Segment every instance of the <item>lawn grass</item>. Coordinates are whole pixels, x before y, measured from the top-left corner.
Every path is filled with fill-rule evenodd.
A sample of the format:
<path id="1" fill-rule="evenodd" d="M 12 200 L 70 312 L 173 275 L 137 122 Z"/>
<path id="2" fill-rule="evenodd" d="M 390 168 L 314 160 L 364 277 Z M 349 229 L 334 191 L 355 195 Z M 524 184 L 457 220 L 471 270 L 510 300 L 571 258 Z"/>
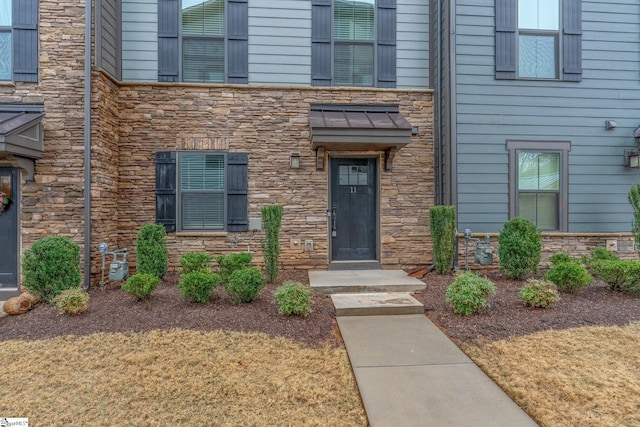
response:
<path id="1" fill-rule="evenodd" d="M 135 334 L 100 333 L 83 337 L 70 337 L 33 341 L 8 341 L 0 343 L 0 360 L 4 361 L 0 374 L 0 415 L 8 417 L 28 417 L 31 425 L 63 426 L 162 425 L 223 426 L 287 426 L 294 425 L 317 426 L 367 426 L 366 419 L 345 349 L 328 347 L 310 348 L 285 339 L 256 334 L 174 330 Z"/>
<path id="2" fill-rule="evenodd" d="M 558 331 L 547 331 L 525 336 L 485 344 L 481 346 L 465 346 L 464 350 L 496 383 L 542 426 L 617 426 L 640 426 L 640 322 L 623 327 L 587 327 Z"/>

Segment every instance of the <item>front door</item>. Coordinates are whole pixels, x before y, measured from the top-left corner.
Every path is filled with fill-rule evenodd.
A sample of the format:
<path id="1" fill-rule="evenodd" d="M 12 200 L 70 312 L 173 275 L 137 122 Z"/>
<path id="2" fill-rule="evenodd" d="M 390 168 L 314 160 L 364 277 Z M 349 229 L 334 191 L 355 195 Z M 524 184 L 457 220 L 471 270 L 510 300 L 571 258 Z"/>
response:
<path id="1" fill-rule="evenodd" d="M 331 166 L 331 261 L 375 261 L 377 257 L 377 226 L 376 165 L 378 161 L 374 158 L 332 158 Z"/>
<path id="2" fill-rule="evenodd" d="M 18 193 L 17 189 L 19 176 L 18 169 L 10 168 L 0 168 L 0 190 L 9 201 L 9 205 L 0 206 L 0 300 L 19 294 L 17 289 L 18 283 Z"/>

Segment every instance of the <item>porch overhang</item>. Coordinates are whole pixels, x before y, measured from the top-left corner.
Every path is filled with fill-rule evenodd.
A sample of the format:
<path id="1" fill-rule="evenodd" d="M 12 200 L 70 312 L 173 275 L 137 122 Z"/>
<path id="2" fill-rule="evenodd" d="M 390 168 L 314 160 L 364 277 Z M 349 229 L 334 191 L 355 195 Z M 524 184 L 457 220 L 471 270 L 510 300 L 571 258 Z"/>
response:
<path id="1" fill-rule="evenodd" d="M 44 113 L 40 111 L 6 111 L 0 108 L 0 166 L 19 167 L 26 173 L 25 179 L 32 181 L 35 167 L 35 160 L 40 159 L 44 150 L 43 137 L 42 120 Z"/>
<path id="2" fill-rule="evenodd" d="M 310 113 L 311 147 L 317 154 L 329 150 L 352 151 L 385 151 L 385 169 L 392 170 L 392 161 L 396 151 L 410 143 L 413 127 L 399 111 L 397 107 L 375 106 L 343 106 L 328 105 L 324 106 L 312 106 Z"/>

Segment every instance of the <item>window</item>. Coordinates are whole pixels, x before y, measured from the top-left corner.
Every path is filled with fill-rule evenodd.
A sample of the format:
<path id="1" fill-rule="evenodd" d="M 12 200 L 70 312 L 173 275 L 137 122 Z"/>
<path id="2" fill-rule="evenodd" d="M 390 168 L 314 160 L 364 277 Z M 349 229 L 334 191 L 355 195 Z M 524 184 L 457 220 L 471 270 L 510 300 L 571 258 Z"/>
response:
<path id="1" fill-rule="evenodd" d="M 248 83 L 248 7 L 247 0 L 158 0 L 158 80 L 165 82 L 185 81 L 189 82 Z"/>
<path id="2" fill-rule="evenodd" d="M 395 87 L 396 83 L 396 0 L 312 0 L 312 85 L 316 86 Z"/>
<path id="3" fill-rule="evenodd" d="M 246 153 L 200 151 L 156 152 L 156 222 L 165 225 L 166 231 L 246 231 L 248 227 L 248 202 L 247 197 L 248 157 Z"/>
<path id="4" fill-rule="evenodd" d="M 581 0 L 496 0 L 496 79 L 556 79 L 568 81 L 580 81 L 582 77 L 582 63 L 581 47 L 582 37 L 581 14 Z"/>
<path id="5" fill-rule="evenodd" d="M 0 5 L 0 81 L 33 82 L 38 82 L 38 0 L 1 0 Z"/>
<path id="6" fill-rule="evenodd" d="M 508 141 L 507 146 L 510 156 L 510 217 L 518 216 L 531 220 L 540 230 L 554 230 L 567 231 L 567 194 L 568 190 L 567 177 L 569 142 L 548 142 Z"/>
<path id="7" fill-rule="evenodd" d="M 558 75 L 559 8 L 560 0 L 518 0 L 518 76 L 523 78 L 556 79 Z"/>

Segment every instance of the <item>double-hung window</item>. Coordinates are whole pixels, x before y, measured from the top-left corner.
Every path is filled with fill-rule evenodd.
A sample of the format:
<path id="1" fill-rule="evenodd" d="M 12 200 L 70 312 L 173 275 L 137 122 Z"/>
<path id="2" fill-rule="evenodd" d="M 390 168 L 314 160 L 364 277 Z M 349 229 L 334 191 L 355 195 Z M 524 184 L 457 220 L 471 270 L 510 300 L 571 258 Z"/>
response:
<path id="1" fill-rule="evenodd" d="M 391 87 L 396 87 L 396 0 L 312 0 L 312 34 L 311 79 L 314 86 Z"/>
<path id="2" fill-rule="evenodd" d="M 33 82 L 38 82 L 38 0 L 0 0 L 0 81 Z"/>
<path id="3" fill-rule="evenodd" d="M 567 177 L 567 159 L 570 142 L 551 142 L 507 141 L 507 148 L 510 154 L 510 217 L 519 216 L 527 219 L 534 223 L 538 229 L 547 230 L 567 231 L 567 194 L 568 190 Z"/>
<path id="4" fill-rule="evenodd" d="M 179 82 L 248 83 L 248 0 L 158 0 L 158 80 L 164 82 Z"/>
<path id="5" fill-rule="evenodd" d="M 582 35 L 581 0 L 496 0 L 496 58 L 495 62 L 497 79 L 541 79 L 575 81 L 580 81 L 582 77 L 582 57 L 581 53 Z"/>
<path id="6" fill-rule="evenodd" d="M 165 225 L 167 232 L 182 231 L 186 232 L 197 231 L 246 231 L 248 226 L 248 157 L 247 153 L 210 151 L 169 151 L 156 153 L 156 222 Z"/>

